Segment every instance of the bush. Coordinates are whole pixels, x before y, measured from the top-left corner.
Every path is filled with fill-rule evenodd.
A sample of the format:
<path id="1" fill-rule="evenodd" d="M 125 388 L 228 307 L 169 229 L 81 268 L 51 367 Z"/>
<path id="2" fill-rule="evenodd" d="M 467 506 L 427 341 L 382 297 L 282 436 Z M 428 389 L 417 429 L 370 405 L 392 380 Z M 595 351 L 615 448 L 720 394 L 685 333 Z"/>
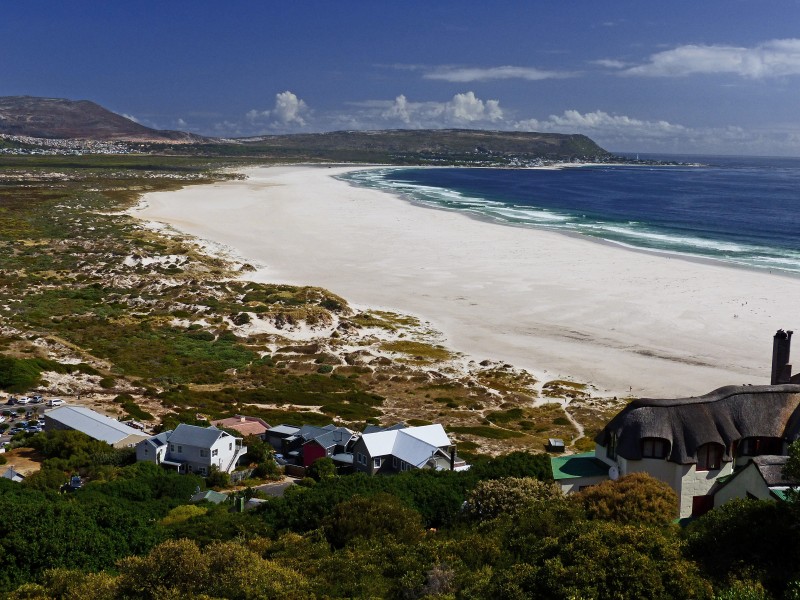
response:
<path id="1" fill-rule="evenodd" d="M 217 466 L 211 466 L 210 471 L 206 479 L 206 485 L 210 488 L 224 488 L 230 485 L 230 478 L 229 474 L 222 471 Z"/>
<path id="2" fill-rule="evenodd" d="M 634 473 L 621 478 L 616 481 L 608 481 L 590 487 L 574 496 L 575 500 L 583 505 L 589 518 L 615 521 L 621 523 L 631 523 L 635 522 L 656 525 L 666 525 L 678 517 L 679 511 L 679 502 L 677 494 L 666 484 L 644 473 Z"/>

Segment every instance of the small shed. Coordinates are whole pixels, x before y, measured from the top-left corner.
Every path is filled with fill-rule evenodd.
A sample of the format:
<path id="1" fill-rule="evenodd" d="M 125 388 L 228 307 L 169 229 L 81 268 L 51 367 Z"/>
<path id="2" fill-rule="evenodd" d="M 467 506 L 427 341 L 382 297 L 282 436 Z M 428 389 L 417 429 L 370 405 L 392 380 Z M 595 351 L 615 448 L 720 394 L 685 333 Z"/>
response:
<path id="1" fill-rule="evenodd" d="M 546 447 L 547 452 L 559 453 L 563 453 L 565 450 L 565 443 L 562 439 L 556 438 L 549 438 Z"/>
<path id="2" fill-rule="evenodd" d="M 561 488 L 564 493 L 579 491 L 586 487 L 600 483 L 609 479 L 609 473 L 610 465 L 596 458 L 593 451 L 580 454 L 555 457 L 551 458 L 551 467 L 554 480 Z"/>

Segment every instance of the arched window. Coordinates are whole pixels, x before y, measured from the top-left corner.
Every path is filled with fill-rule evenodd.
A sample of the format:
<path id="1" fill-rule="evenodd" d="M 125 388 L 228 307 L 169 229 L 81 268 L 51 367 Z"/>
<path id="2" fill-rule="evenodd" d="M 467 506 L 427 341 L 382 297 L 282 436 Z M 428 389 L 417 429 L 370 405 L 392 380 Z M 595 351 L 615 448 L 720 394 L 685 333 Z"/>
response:
<path id="1" fill-rule="evenodd" d="M 667 440 L 660 438 L 643 438 L 641 442 L 642 458 L 651 458 L 662 459 L 666 458 L 669 452 L 669 443 Z"/>
<path id="2" fill-rule="evenodd" d="M 707 471 L 720 469 L 722 465 L 722 458 L 724 451 L 722 444 L 712 443 L 707 443 L 697 448 L 697 456 L 696 471 Z"/>

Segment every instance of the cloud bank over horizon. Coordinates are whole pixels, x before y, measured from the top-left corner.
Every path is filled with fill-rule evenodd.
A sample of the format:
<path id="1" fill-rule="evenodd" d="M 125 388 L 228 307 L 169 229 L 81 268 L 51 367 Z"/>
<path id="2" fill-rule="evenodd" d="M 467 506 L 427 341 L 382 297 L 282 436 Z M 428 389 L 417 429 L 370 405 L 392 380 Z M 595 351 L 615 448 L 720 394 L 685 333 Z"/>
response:
<path id="1" fill-rule="evenodd" d="M 724 45 L 685 45 L 653 54 L 647 63 L 624 69 L 621 74 L 635 76 L 662 77 L 677 77 L 702 74 L 731 74 L 754 79 L 800 75 L 800 39 L 777 39 L 761 43 L 750 48 Z M 612 61 L 604 66 L 614 66 Z"/>

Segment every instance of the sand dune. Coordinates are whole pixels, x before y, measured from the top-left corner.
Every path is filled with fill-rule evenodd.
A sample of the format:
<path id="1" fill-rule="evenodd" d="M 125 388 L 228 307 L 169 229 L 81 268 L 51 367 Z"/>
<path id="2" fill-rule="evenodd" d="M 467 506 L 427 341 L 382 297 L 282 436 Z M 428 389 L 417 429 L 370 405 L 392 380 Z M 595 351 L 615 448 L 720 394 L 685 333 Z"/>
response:
<path id="1" fill-rule="evenodd" d="M 777 329 L 798 325 L 797 300 L 800 296 L 800 279 L 635 251 L 562 234 L 482 222 L 461 214 L 424 208 L 382 192 L 357 188 L 331 177 L 349 169 L 304 166 L 247 169 L 248 179 L 145 195 L 138 217 L 164 222 L 193 235 L 225 244 L 261 268 L 249 277 L 263 281 L 324 286 L 356 305 L 388 308 L 420 316 L 445 334 L 451 347 L 475 358 L 504 360 L 548 379 L 566 377 L 595 385 L 602 394 L 668 397 L 701 394 L 726 384 L 769 383 L 772 336 Z"/>

